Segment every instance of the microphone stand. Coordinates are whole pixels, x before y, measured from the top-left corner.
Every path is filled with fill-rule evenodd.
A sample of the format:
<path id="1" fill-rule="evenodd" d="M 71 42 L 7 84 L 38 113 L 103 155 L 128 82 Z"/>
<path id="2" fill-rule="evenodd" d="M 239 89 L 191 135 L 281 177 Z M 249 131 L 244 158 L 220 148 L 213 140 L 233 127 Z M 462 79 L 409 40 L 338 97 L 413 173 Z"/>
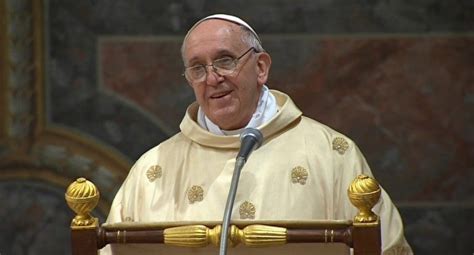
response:
<path id="1" fill-rule="evenodd" d="M 241 147 L 239 152 L 237 156 L 228 196 L 225 209 L 220 240 L 220 246 L 219 255 L 226 255 L 227 249 L 228 235 L 233 206 L 237 190 L 237 188 L 241 171 L 249 156 L 252 151 L 257 148 L 262 144 L 263 140 L 263 136 L 259 130 L 254 128 L 246 128 L 241 135 Z"/>
<path id="2" fill-rule="evenodd" d="M 231 216 L 234 202 L 236 194 L 238 184 L 241 170 L 246 162 L 246 159 L 243 157 L 237 157 L 232 179 L 228 197 L 226 204 L 222 227 L 221 232 L 221 236 L 219 254 L 222 255 L 226 255 L 227 251 L 228 234 Z"/>

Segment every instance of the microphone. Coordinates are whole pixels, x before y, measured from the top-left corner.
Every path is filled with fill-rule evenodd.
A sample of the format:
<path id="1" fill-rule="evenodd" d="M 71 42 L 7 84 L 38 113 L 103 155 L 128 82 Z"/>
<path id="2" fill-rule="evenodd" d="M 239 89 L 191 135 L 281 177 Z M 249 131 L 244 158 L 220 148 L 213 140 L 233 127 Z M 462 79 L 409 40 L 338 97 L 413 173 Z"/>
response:
<path id="1" fill-rule="evenodd" d="M 263 141 L 263 136 L 259 130 L 254 128 L 245 128 L 240 137 L 241 145 L 240 150 L 237 156 L 237 158 L 241 157 L 242 158 L 246 161 L 252 151 L 260 147 Z"/>
<path id="2" fill-rule="evenodd" d="M 225 255 L 227 251 L 228 231 L 229 226 L 234 202 L 241 170 L 246 162 L 250 154 L 256 149 L 262 145 L 263 141 L 263 136 L 259 130 L 254 128 L 246 128 L 240 136 L 241 146 L 239 152 L 237 156 L 235 165 L 228 196 L 224 213 L 221 236 L 220 239 L 220 246 L 219 255 Z"/>

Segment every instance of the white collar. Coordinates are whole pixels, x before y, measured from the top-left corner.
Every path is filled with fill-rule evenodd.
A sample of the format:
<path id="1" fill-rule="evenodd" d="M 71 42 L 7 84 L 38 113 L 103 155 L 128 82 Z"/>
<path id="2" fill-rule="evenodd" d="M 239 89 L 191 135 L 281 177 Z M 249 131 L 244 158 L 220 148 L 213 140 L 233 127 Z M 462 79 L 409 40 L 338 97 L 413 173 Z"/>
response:
<path id="1" fill-rule="evenodd" d="M 199 106 L 198 113 L 198 117 L 197 119 L 200 126 L 205 129 L 214 134 L 227 136 L 230 135 L 237 135 L 241 133 L 245 128 L 249 127 L 256 128 L 266 123 L 277 113 L 278 109 L 275 98 L 269 90 L 267 86 L 263 84 L 262 91 L 256 110 L 248 124 L 243 128 L 235 130 L 222 130 L 207 117 Z"/>

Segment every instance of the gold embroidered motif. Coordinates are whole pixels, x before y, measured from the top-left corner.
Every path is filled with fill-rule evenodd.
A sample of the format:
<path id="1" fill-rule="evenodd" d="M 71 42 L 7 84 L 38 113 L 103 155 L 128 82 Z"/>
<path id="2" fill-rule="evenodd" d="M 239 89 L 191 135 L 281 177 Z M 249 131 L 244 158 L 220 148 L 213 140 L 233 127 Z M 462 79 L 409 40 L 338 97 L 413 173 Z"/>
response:
<path id="1" fill-rule="evenodd" d="M 203 199 L 204 191 L 202 187 L 201 186 L 193 185 L 189 190 L 187 195 L 189 200 L 191 204 L 195 202 L 202 201 Z"/>
<path id="2" fill-rule="evenodd" d="M 243 219 L 254 219 L 256 210 L 255 206 L 251 203 L 247 201 L 245 201 L 245 202 L 241 204 L 239 208 L 240 218 Z"/>
<path id="3" fill-rule="evenodd" d="M 153 166 L 152 166 L 147 170 L 146 175 L 149 181 L 152 182 L 158 178 L 160 178 L 162 175 L 162 169 L 159 165 L 155 165 Z"/>
<path id="4" fill-rule="evenodd" d="M 133 222 L 133 219 L 131 217 L 127 217 L 123 220 L 126 222 Z"/>
<path id="5" fill-rule="evenodd" d="M 333 150 L 334 150 L 338 151 L 341 155 L 345 153 L 349 146 L 348 142 L 343 138 L 341 137 L 337 137 L 333 140 L 332 144 Z"/>
<path id="6" fill-rule="evenodd" d="M 305 185 L 308 177 L 308 173 L 306 169 L 300 166 L 296 166 L 298 167 L 293 168 L 291 174 L 291 178 L 293 183 L 300 183 L 301 185 Z"/>

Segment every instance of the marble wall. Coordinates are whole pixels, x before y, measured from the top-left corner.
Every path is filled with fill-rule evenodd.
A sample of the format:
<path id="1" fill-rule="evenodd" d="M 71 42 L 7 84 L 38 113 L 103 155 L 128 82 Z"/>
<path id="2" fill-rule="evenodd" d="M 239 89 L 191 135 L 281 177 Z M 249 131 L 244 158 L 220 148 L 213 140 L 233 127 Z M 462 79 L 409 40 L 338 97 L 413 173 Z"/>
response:
<path id="1" fill-rule="evenodd" d="M 54 126 L 88 139 L 125 159 L 130 164 L 145 151 L 178 131 L 178 125 L 188 104 L 194 100 L 192 92 L 181 75 L 182 67 L 179 50 L 184 33 L 199 18 L 211 13 L 230 13 L 246 19 L 262 37 L 264 48 L 272 55 L 273 63 L 268 86 L 288 93 L 305 114 L 346 134 L 357 143 L 365 155 L 375 175 L 397 204 L 406 225 L 406 235 L 416 254 L 471 254 L 474 250 L 472 236 L 466 226 L 474 226 L 474 106 L 474 3 L 468 0 L 449 1 L 431 0 L 409 1 L 351 1 L 333 0 L 319 1 L 297 0 L 258 1 L 242 0 L 229 2 L 200 0 L 179 2 L 167 0 L 154 1 L 96 0 L 80 1 L 50 0 L 43 3 L 44 23 L 44 105 L 46 126 Z M 112 174 L 107 204 L 126 173 Z M 27 185 L 43 190 L 32 184 L 2 181 L 0 189 Z M 15 254 L 36 254 L 28 251 L 18 253 L 6 242 L 0 242 L 0 251 L 11 251 Z M 52 244 L 43 244 L 50 254 L 62 254 L 65 250 Z M 62 192 L 47 190 L 42 201 Z M 57 210 L 64 208 L 55 201 Z"/>

